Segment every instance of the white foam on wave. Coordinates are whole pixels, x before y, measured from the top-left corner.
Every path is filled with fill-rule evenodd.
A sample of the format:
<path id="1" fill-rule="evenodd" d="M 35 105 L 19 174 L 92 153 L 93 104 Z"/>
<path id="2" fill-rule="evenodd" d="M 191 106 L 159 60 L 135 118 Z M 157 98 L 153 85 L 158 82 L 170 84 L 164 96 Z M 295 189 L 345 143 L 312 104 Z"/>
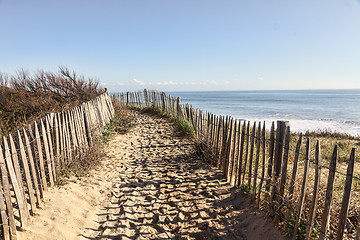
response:
<path id="1" fill-rule="evenodd" d="M 266 119 L 250 118 L 242 117 L 238 116 L 237 118 L 243 120 L 254 122 L 254 121 L 259 122 L 265 122 L 266 128 L 270 129 L 271 124 L 274 120 L 275 124 L 277 120 L 281 120 L 290 121 L 290 127 L 292 132 L 301 132 L 322 130 L 326 130 L 332 132 L 338 132 L 348 134 L 354 136 L 360 136 L 360 126 L 351 124 L 342 123 L 334 121 L 311 120 L 291 119 Z"/>

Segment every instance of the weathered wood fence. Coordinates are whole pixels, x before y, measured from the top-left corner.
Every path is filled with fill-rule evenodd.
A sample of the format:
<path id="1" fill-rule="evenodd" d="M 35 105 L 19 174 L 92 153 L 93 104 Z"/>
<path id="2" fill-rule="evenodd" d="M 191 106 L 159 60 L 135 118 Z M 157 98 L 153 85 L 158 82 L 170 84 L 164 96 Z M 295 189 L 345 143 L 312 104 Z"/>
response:
<path id="1" fill-rule="evenodd" d="M 308 239 L 312 238 L 325 239 L 359 239 L 360 235 L 359 229 L 360 216 L 356 216 L 357 221 L 350 221 L 348 217 L 349 207 L 355 208 L 359 215 L 359 206 L 350 206 L 352 182 L 360 180 L 354 176 L 355 148 L 352 149 L 348 164 L 347 173 L 337 170 L 337 146 L 334 146 L 333 154 L 328 166 L 322 163 L 320 145 L 318 140 L 314 149 L 310 147 L 310 138 L 305 139 L 305 147 L 303 141 L 303 135 L 291 135 L 289 122 L 281 121 L 272 124 L 269 131 L 265 130 L 265 123 L 257 122 L 240 121 L 229 116 L 219 116 L 196 109 L 188 104 L 181 104 L 179 99 L 168 95 L 163 92 L 145 90 L 137 92 L 130 92 L 111 95 L 125 105 L 133 105 L 141 107 L 155 107 L 172 114 L 183 117 L 192 123 L 208 161 L 222 170 L 229 183 L 250 194 L 259 207 L 263 208 L 283 229 L 287 231 L 291 239 Z M 334 211 L 334 181 L 344 178 L 342 201 L 338 203 L 339 209 Z M 295 149 L 290 148 L 290 138 L 298 137 Z M 305 149 L 304 154 L 300 149 Z M 314 157 L 311 152 L 315 152 Z"/>
<path id="2" fill-rule="evenodd" d="M 77 107 L 67 111 L 49 114 L 43 119 L 34 122 L 28 126 L 6 137 L 2 137 L 2 144 L 0 144 L 0 168 L 1 178 L 0 197 L 1 231 L 2 238 L 7 240 L 12 239 L 16 239 L 16 233 L 17 229 L 26 226 L 30 218 L 41 204 L 43 197 L 49 186 L 53 186 L 61 169 L 84 154 L 100 134 L 105 125 L 108 123 L 114 114 L 114 110 L 112 104 L 111 99 L 107 91 L 93 100 L 84 103 Z"/>

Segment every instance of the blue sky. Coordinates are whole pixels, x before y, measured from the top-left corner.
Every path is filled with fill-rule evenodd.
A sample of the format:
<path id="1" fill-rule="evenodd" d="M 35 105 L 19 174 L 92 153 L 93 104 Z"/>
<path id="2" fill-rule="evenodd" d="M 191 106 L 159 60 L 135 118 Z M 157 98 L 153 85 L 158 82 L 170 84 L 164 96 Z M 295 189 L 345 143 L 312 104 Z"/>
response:
<path id="1" fill-rule="evenodd" d="M 169 91 L 214 90 L 291 89 L 313 89 L 360 88 L 360 1 L 354 0 L 266 0 L 260 1 L 252 0 L 103 0 L 0 0 L 0 72 L 12 74 L 21 68 L 33 71 L 40 69 L 55 71 L 60 66 L 65 66 L 89 77 L 96 78 L 111 91 L 123 91 L 147 88 Z"/>

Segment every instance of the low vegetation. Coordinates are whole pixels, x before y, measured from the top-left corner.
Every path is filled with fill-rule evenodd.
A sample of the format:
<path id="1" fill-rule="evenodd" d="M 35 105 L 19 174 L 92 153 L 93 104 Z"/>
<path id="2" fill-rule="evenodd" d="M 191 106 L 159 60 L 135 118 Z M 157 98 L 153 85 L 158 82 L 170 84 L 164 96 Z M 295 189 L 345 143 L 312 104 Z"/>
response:
<path id="1" fill-rule="evenodd" d="M 100 137 L 96 139 L 94 144 L 83 154 L 77 155 L 73 161 L 65 168 L 61 170 L 58 180 L 58 184 L 61 185 L 65 184 L 68 181 L 76 181 L 80 179 L 85 175 L 87 175 L 91 169 L 93 169 L 98 166 L 105 155 L 104 152 L 104 148 L 107 142 L 109 142 L 115 133 L 120 134 L 125 134 L 130 130 L 133 125 L 133 117 L 129 109 L 121 105 L 117 102 L 113 100 L 114 111 L 115 109 L 115 114 L 113 118 L 110 123 L 106 125 Z"/>
<path id="2" fill-rule="evenodd" d="M 15 74 L 11 76 L 0 72 L 0 136 L 5 135 L 23 126 L 46 113 L 61 111 L 78 105 L 83 102 L 88 101 L 101 94 L 104 90 L 100 87 L 98 82 L 90 78 L 86 78 L 64 67 L 60 67 L 57 73 L 40 70 L 32 74 L 24 70 L 20 70 Z"/>
<path id="3" fill-rule="evenodd" d="M 130 107 L 133 109 L 139 110 L 145 113 L 148 113 L 155 114 L 158 116 L 167 118 L 171 121 L 175 123 L 175 124 L 182 133 L 183 134 L 192 138 L 195 138 L 196 134 L 195 135 L 195 130 L 193 126 L 189 121 L 182 117 L 177 116 L 170 113 L 166 112 L 159 108 L 151 106 L 151 107 L 140 108 L 138 107 Z"/>

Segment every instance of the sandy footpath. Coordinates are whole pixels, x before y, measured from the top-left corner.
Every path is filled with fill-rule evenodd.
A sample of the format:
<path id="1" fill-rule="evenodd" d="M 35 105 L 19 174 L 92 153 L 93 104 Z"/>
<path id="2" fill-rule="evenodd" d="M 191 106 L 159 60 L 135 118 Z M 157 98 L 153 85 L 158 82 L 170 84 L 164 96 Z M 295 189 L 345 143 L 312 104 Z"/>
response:
<path id="1" fill-rule="evenodd" d="M 46 193 L 43 208 L 38 211 L 38 215 L 32 218 L 31 223 L 19 235 L 19 239 L 185 239 L 283 239 L 268 219 L 253 206 L 248 198 L 241 195 L 224 180 L 219 171 L 197 159 L 193 154 L 192 142 L 188 139 L 181 136 L 179 132 L 167 120 L 135 112 L 135 127 L 128 133 L 124 135 L 115 135 L 105 148 L 107 156 L 99 167 L 91 172 L 90 176 L 64 186 L 51 189 Z"/>

